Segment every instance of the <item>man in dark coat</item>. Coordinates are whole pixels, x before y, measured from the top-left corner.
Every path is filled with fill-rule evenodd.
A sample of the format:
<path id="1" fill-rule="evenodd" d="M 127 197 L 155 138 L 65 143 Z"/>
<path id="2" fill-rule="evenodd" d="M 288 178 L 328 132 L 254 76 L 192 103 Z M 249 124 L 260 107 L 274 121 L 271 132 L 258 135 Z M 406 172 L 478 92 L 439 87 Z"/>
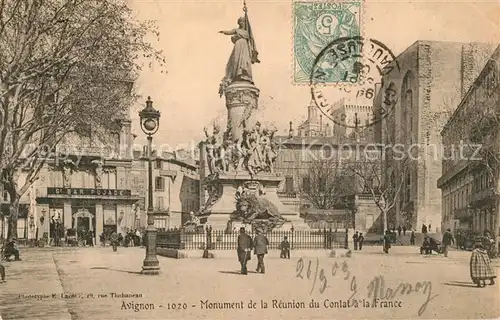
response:
<path id="1" fill-rule="evenodd" d="M 247 274 L 247 263 L 251 258 L 251 250 L 253 246 L 253 243 L 251 237 L 245 232 L 245 228 L 241 227 L 240 229 L 240 233 L 238 237 L 238 242 L 237 251 L 238 259 L 241 265 L 241 273 L 245 275 Z"/>
<path id="2" fill-rule="evenodd" d="M 422 234 L 426 234 L 427 232 L 427 227 L 424 223 L 422 226 L 422 231 L 421 229 Z"/>
<path id="3" fill-rule="evenodd" d="M 117 247 L 119 243 L 119 235 L 115 232 L 113 232 L 110 237 L 110 241 L 113 249 L 113 252 L 117 252 Z"/>
<path id="4" fill-rule="evenodd" d="M 255 254 L 256 254 L 258 259 L 258 263 L 256 271 L 261 273 L 265 273 L 264 256 L 264 255 L 268 253 L 267 246 L 269 245 L 269 241 L 265 235 L 258 231 L 256 236 L 254 240 L 254 244 Z"/>
<path id="5" fill-rule="evenodd" d="M 360 233 L 358 237 L 358 250 L 360 250 L 361 252 L 363 245 L 364 237 L 362 233 Z"/>
<path id="6" fill-rule="evenodd" d="M 354 250 L 358 250 L 358 238 L 359 236 L 357 231 L 356 231 L 352 238 L 353 238 Z"/>
<path id="7" fill-rule="evenodd" d="M 388 254 L 391 247 L 390 231 L 388 230 L 386 230 L 383 239 L 383 251 Z"/>
<path id="8" fill-rule="evenodd" d="M 287 236 L 284 236 L 284 240 L 281 242 L 280 247 L 281 251 L 280 256 L 280 258 L 285 259 L 290 259 L 290 244 L 288 240 L 287 241 Z"/>
<path id="9" fill-rule="evenodd" d="M 415 245 L 415 238 L 416 238 L 414 230 L 411 231 L 410 240 L 410 245 Z"/>
<path id="10" fill-rule="evenodd" d="M 450 229 L 447 229 L 443 235 L 442 241 L 443 247 L 443 251 L 444 257 L 448 257 L 448 251 L 449 247 L 452 243 L 454 244 L 455 242 Z"/>

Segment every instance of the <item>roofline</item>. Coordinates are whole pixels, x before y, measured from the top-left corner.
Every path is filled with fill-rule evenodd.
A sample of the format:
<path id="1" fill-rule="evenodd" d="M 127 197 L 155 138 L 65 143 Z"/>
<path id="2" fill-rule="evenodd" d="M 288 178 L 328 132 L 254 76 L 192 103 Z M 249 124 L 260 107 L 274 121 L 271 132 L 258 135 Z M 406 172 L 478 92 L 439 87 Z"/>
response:
<path id="1" fill-rule="evenodd" d="M 485 77 L 491 64 L 496 62 L 492 57 L 496 55 L 500 55 L 500 43 L 492 54 L 491 54 L 482 70 L 471 85 L 466 93 L 460 101 L 458 106 L 448 120 L 444 126 L 440 133 L 441 137 L 447 131 L 452 122 L 458 117 L 458 113 L 462 110 L 466 100 L 467 100 L 474 90 L 475 91 L 484 80 L 484 76 Z M 498 63 L 500 64 L 500 60 Z"/>

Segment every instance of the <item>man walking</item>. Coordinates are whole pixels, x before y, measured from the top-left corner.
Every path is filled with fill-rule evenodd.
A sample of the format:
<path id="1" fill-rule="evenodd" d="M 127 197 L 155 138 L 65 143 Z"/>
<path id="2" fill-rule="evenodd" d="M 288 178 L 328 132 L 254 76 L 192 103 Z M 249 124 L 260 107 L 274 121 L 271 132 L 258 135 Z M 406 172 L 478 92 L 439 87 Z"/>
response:
<path id="1" fill-rule="evenodd" d="M 117 233 L 113 231 L 113 232 L 110 237 L 110 241 L 113 249 L 113 252 L 117 252 L 117 247 L 119 243 L 119 237 Z"/>
<path id="2" fill-rule="evenodd" d="M 353 238 L 354 248 L 354 250 L 358 250 L 358 240 L 359 234 L 358 236 L 358 231 L 356 231 L 352 238 Z"/>
<path id="3" fill-rule="evenodd" d="M 427 227 L 424 223 L 422 226 L 421 232 L 423 233 L 421 234 L 426 234 L 427 232 Z"/>
<path id="4" fill-rule="evenodd" d="M 261 231 L 257 231 L 257 234 L 254 240 L 255 255 L 256 254 L 258 259 L 258 263 L 256 271 L 261 273 L 265 273 L 264 256 L 264 255 L 268 253 L 267 246 L 269 245 L 269 241 L 265 235 L 263 235 Z"/>
<path id="5" fill-rule="evenodd" d="M 407 230 L 405 225 L 404 224 L 402 228 L 403 230 L 403 236 L 406 236 L 406 230 Z"/>
<path id="6" fill-rule="evenodd" d="M 251 237 L 245 232 L 245 228 L 241 226 L 240 231 L 240 233 L 238 237 L 238 242 L 237 251 L 238 259 L 241 265 L 241 274 L 247 275 L 247 263 L 251 258 L 251 250 L 253 245 Z"/>
<path id="7" fill-rule="evenodd" d="M 364 238 L 364 237 L 362 233 L 360 233 L 358 239 L 358 243 L 359 251 L 363 250 L 362 249 Z"/>
<path id="8" fill-rule="evenodd" d="M 386 230 L 383 239 L 383 249 L 384 253 L 388 254 L 391 247 L 391 242 L 389 230 Z"/>
<path id="9" fill-rule="evenodd" d="M 416 238 L 414 230 L 411 231 L 410 240 L 410 245 L 415 245 L 415 238 Z"/>
<path id="10" fill-rule="evenodd" d="M 285 259 L 290 259 L 290 244 L 288 240 L 287 241 L 287 236 L 284 236 L 284 240 L 281 242 L 280 247 L 281 251 L 280 256 L 280 258 Z"/>
<path id="11" fill-rule="evenodd" d="M 442 244 L 443 242 L 443 249 L 444 257 L 448 257 L 448 250 L 450 245 L 455 243 L 453 236 L 450 229 L 447 229 L 443 235 Z"/>

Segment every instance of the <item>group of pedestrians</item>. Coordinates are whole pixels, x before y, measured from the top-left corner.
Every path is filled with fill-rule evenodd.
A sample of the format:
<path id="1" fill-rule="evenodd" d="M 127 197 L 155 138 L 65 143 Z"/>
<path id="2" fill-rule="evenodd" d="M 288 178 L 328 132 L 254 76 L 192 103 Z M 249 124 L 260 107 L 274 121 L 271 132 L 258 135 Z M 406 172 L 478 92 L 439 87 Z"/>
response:
<path id="1" fill-rule="evenodd" d="M 364 237 L 362 233 L 358 233 L 358 231 L 356 231 L 352 238 L 353 238 L 354 248 L 354 250 L 358 250 L 361 251 L 363 246 L 364 238 Z"/>
<path id="2" fill-rule="evenodd" d="M 245 227 L 240 227 L 240 233 L 238 237 L 238 244 L 237 249 L 238 259 L 241 265 L 241 274 L 247 275 L 248 271 L 247 266 L 248 261 L 251 260 L 251 252 L 253 248 L 258 261 L 256 271 L 259 273 L 265 273 L 265 268 L 264 257 L 268 252 L 267 246 L 269 245 L 269 241 L 265 235 L 261 232 L 257 231 L 257 234 L 253 240 L 246 232 Z"/>
<path id="3" fill-rule="evenodd" d="M 2 259 L 4 259 L 9 262 L 11 257 L 14 256 L 14 261 L 20 261 L 20 255 L 19 251 L 17 247 L 17 238 L 13 238 L 9 241 L 7 241 L 1 253 L 2 255 Z"/>
<path id="4" fill-rule="evenodd" d="M 489 279 L 489 285 L 494 285 L 496 276 L 495 272 L 491 264 L 491 259 L 488 252 L 485 248 L 482 240 L 478 238 L 475 242 L 473 251 L 472 252 L 469 265 L 470 269 L 470 276 L 473 282 L 480 288 L 485 287 L 486 285 L 485 281 Z M 448 257 L 450 247 L 455 244 L 455 240 L 452 234 L 451 229 L 447 229 L 444 233 L 442 239 L 442 252 L 444 257 Z M 430 242 L 434 239 L 425 234 L 424 243 L 422 247 L 427 248 L 431 247 Z M 428 249 L 425 253 L 430 253 Z M 424 229 L 425 224 L 422 229 L 428 231 Z"/>

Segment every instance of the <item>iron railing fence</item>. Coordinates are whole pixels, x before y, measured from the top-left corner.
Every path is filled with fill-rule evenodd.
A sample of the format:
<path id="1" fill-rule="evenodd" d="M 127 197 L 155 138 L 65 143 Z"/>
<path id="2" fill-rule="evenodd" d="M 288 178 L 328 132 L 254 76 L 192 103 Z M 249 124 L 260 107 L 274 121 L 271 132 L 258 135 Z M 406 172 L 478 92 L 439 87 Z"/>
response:
<path id="1" fill-rule="evenodd" d="M 162 230 L 157 233 L 156 243 L 158 248 L 165 248 L 191 250 L 202 249 L 208 248 L 212 250 L 236 250 L 237 244 L 238 232 L 227 233 L 223 230 L 213 230 L 209 232 L 203 232 L 175 230 Z M 323 230 L 305 230 L 285 231 L 278 230 L 265 234 L 269 241 L 268 249 L 279 249 L 282 242 L 286 236 L 290 245 L 291 249 L 331 249 L 344 247 L 345 237 L 345 232 L 337 232 L 325 229 Z M 254 238 L 256 234 L 250 231 L 249 235 Z"/>

